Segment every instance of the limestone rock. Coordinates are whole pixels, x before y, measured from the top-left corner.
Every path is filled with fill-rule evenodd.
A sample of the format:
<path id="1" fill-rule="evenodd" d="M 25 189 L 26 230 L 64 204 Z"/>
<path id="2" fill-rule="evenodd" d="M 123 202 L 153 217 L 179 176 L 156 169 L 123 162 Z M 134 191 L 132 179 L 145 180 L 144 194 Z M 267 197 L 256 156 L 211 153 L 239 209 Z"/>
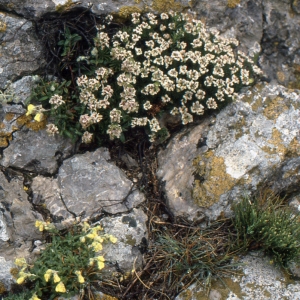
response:
<path id="1" fill-rule="evenodd" d="M 9 85 L 5 91 L 4 94 L 12 96 L 11 97 L 9 102 L 16 104 L 20 103 L 21 104 L 25 105 L 25 100 L 31 95 L 31 91 L 36 82 L 39 80 L 39 76 L 25 76 L 20 79 L 10 84 Z"/>
<path id="2" fill-rule="evenodd" d="M 43 130 L 34 131 L 25 126 L 19 131 L 13 133 L 13 138 L 8 147 L 3 152 L 3 156 L 0 161 L 0 165 L 7 167 L 12 167 L 40 174 L 53 174 L 57 172 L 58 166 L 61 160 L 69 156 L 74 151 L 74 145 L 70 140 L 57 135 L 55 136 L 50 136 Z"/>
<path id="3" fill-rule="evenodd" d="M 7 172 L 0 171 L 0 250 L 1 254 L 6 260 L 15 258 L 16 257 L 24 257 L 28 256 L 34 240 L 41 238 L 41 235 L 35 227 L 35 221 L 41 218 L 40 214 L 32 211 L 32 207 L 27 199 L 28 197 L 23 188 L 23 182 L 24 178 L 21 176 L 13 176 Z"/>
<path id="4" fill-rule="evenodd" d="M 13 140 L 12 139 L 12 134 L 13 132 L 21 129 L 23 125 L 18 122 L 20 116 L 24 115 L 26 111 L 21 105 L 15 105 L 3 104 L 2 107 L 0 105 L 0 148 L 5 148 L 9 145 L 9 141 Z"/>
<path id="5" fill-rule="evenodd" d="M 15 267 L 12 261 L 6 261 L 4 257 L 0 256 L 0 266 L 1 264 L 0 273 L 0 283 L 2 284 L 6 291 L 9 291 L 11 287 L 11 285 L 14 281 L 13 277 L 10 272 L 11 268 Z"/>
<path id="6" fill-rule="evenodd" d="M 60 220 L 66 220 L 75 216 L 87 219 L 98 216 L 105 212 L 112 214 L 126 212 L 144 201 L 144 197 L 120 169 L 110 162 L 110 156 L 106 148 L 100 148 L 93 152 L 88 152 L 84 154 L 77 154 L 70 158 L 65 160 L 60 168 L 56 179 L 46 178 L 39 176 L 33 179 L 32 187 L 34 194 L 34 201 L 39 194 L 53 216 Z"/>
<path id="7" fill-rule="evenodd" d="M 271 264 L 267 257 L 263 257 L 262 253 L 256 252 L 252 252 L 237 262 L 242 264 L 238 269 L 242 272 L 242 276 L 236 276 L 221 278 L 225 285 L 220 282 L 212 282 L 211 291 L 209 295 L 210 300 L 224 299 L 229 300 L 250 300 L 254 299 L 261 300 L 279 300 L 283 299 L 292 300 L 300 300 L 300 282 L 288 280 L 282 271 Z M 177 296 L 175 300 L 186 300 L 207 299 L 206 294 L 203 288 L 194 284 Z"/>
<path id="8" fill-rule="evenodd" d="M 194 1 L 193 9 L 197 14 L 197 16 L 205 22 L 208 28 L 215 28 L 219 30 L 221 34 L 227 37 L 235 38 L 239 40 L 241 45 L 240 48 L 247 53 L 252 54 L 260 52 L 261 49 L 260 42 L 263 35 L 263 13 L 261 0 L 243 1 L 213 0 Z M 237 5 L 230 5 L 230 2 L 233 2 Z"/>
<path id="9" fill-rule="evenodd" d="M 223 213 L 230 215 L 230 203 L 237 200 L 241 195 L 247 191 L 251 193 L 257 190 L 259 186 L 267 183 L 272 190 L 279 193 L 294 194 L 299 194 L 300 180 L 299 172 L 300 160 L 300 125 L 299 121 L 300 113 L 300 92 L 296 90 L 288 90 L 281 86 L 275 85 L 261 84 L 241 94 L 239 101 L 230 105 L 219 113 L 215 118 L 211 117 L 198 126 L 190 130 L 187 129 L 174 137 L 166 148 L 159 153 L 159 166 L 158 175 L 165 184 L 165 191 L 169 205 L 175 215 L 185 215 L 190 219 L 199 219 L 204 215 L 209 219 L 215 219 Z"/>
<path id="10" fill-rule="evenodd" d="M 268 0 L 263 2 L 262 0 L 264 20 L 264 33 L 261 41 L 262 49 L 262 55 L 260 62 L 265 72 L 270 80 L 276 80 L 281 84 L 300 89 L 298 74 L 299 72 L 300 60 L 299 52 L 300 46 L 299 34 L 300 26 L 300 14 L 295 13 L 299 7 L 298 1 L 293 1 L 294 12 L 291 8 L 291 0 Z"/>
<path id="11" fill-rule="evenodd" d="M 40 44 L 33 33 L 34 27 L 32 22 L 28 20 L 1 12 L 0 13 L 0 54 L 1 52 L 0 61 L 0 89 L 5 89 L 10 81 L 13 81 L 26 73 L 34 72 L 43 66 L 42 49 Z"/>
<path id="12" fill-rule="evenodd" d="M 115 244 L 109 243 L 104 246 L 105 257 L 106 261 L 117 262 L 121 270 L 125 272 L 131 272 L 134 266 L 137 270 L 142 264 L 142 255 L 140 249 L 140 245 L 143 244 L 143 240 L 147 241 L 148 238 L 146 222 L 147 222 L 147 217 L 141 209 L 133 209 L 131 213 L 115 217 L 107 217 L 101 220 L 101 223 L 105 232 L 117 238 L 118 240 Z"/>

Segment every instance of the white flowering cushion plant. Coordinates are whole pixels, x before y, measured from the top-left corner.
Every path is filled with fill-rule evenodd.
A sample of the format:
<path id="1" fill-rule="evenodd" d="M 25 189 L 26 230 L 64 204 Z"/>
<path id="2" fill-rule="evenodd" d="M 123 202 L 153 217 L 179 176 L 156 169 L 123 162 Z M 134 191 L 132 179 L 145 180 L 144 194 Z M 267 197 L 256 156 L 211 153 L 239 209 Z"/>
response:
<path id="1" fill-rule="evenodd" d="M 89 64 L 89 72 L 77 78 L 76 82 L 79 89 L 77 105 L 76 111 L 82 114 L 75 117 L 81 126 L 82 138 L 82 142 L 87 143 L 92 141 L 96 133 L 107 133 L 111 139 L 119 138 L 124 139 L 123 131 L 130 127 L 145 127 L 151 141 L 155 140 L 161 129 L 158 119 L 158 114 L 163 111 L 180 116 L 184 125 L 193 122 L 195 116 L 203 115 L 206 110 L 214 110 L 234 100 L 238 92 L 242 87 L 253 83 L 255 76 L 261 73 L 260 69 L 254 65 L 254 61 L 240 51 L 235 50 L 238 45 L 238 41 L 234 39 L 227 39 L 220 36 L 217 31 L 209 31 L 201 21 L 193 19 L 187 14 L 170 12 L 157 15 L 150 13 L 143 15 L 133 12 L 130 26 L 121 28 L 112 35 L 107 33 L 105 26 L 98 27 L 98 31 L 90 57 L 85 59 Z M 68 105 L 61 96 L 55 94 L 49 99 L 52 114 L 64 105 Z M 53 127 L 49 126 L 49 133 L 53 134 Z M 55 125 L 60 130 L 59 121 Z M 74 122 L 74 113 L 72 117 Z"/>

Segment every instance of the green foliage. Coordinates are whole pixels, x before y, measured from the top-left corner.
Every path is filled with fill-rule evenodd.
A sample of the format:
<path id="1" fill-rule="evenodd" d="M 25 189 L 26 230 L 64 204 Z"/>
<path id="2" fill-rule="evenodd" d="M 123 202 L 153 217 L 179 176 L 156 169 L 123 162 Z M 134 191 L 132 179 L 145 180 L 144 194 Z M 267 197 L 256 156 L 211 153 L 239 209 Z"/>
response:
<path id="1" fill-rule="evenodd" d="M 274 259 L 274 261 L 286 269 L 291 261 L 299 261 L 300 255 L 300 215 L 292 212 L 290 208 L 283 204 L 283 199 L 273 196 L 252 198 L 244 197 L 241 202 L 233 206 L 234 216 L 232 220 L 237 234 L 237 247 L 247 249 L 262 249 Z"/>
<path id="2" fill-rule="evenodd" d="M 77 294 L 82 296 L 86 293 L 91 294 L 91 285 L 102 279 L 101 271 L 104 267 L 105 260 L 103 256 L 99 255 L 102 249 L 102 243 L 110 241 L 114 243 L 117 241 L 115 237 L 107 234 L 98 234 L 102 229 L 99 225 L 91 227 L 86 223 L 72 227 L 66 234 L 62 234 L 50 223 L 37 221 L 36 225 L 41 231 L 46 230 L 51 233 L 51 242 L 42 252 L 33 265 L 29 265 L 24 258 L 20 258 L 16 259 L 15 263 L 20 269 L 17 278 L 17 283 L 22 284 L 25 282 L 32 284 L 31 293 L 31 300 L 37 300 L 46 298 L 51 300 L 59 296 L 69 297 Z"/>
<path id="3" fill-rule="evenodd" d="M 233 101 L 240 89 L 245 85 L 249 85 L 260 72 L 252 60 L 243 53 L 235 50 L 238 43 L 235 39 L 227 39 L 220 37 L 217 31 L 209 31 L 201 21 L 192 19 L 187 14 L 175 13 L 156 15 L 149 13 L 144 16 L 138 13 L 133 13 L 131 23 L 119 29 L 109 25 L 112 17 L 108 16 L 105 25 L 99 25 L 93 46 L 88 55 L 73 57 L 83 37 L 76 33 L 72 33 L 67 26 L 58 45 L 63 48 L 60 52 L 62 68 L 69 70 L 68 79 L 63 80 L 60 84 L 52 82 L 42 82 L 35 90 L 30 99 L 31 103 L 41 103 L 53 124 L 47 129 L 50 134 L 59 132 L 75 139 L 81 135 L 83 143 L 88 143 L 95 139 L 95 135 L 109 135 L 110 139 L 124 139 L 126 130 L 130 127 L 143 127 L 153 142 L 162 130 L 157 118 L 164 111 L 181 117 L 182 124 L 186 125 L 209 110 L 215 110 Z M 70 60 L 77 62 L 70 66 Z"/>
<path id="4" fill-rule="evenodd" d="M 71 56 L 74 51 L 74 49 L 76 46 L 77 42 L 81 40 L 82 38 L 80 35 L 76 34 L 71 34 L 70 30 L 67 26 L 63 35 L 63 39 L 58 42 L 58 46 L 62 46 L 62 51 L 61 56 Z"/>
<path id="5" fill-rule="evenodd" d="M 25 292 L 17 293 L 10 293 L 2 299 L 7 300 L 25 300 L 30 299 L 30 298 L 32 294 L 32 292 L 30 291 L 23 291 Z"/>

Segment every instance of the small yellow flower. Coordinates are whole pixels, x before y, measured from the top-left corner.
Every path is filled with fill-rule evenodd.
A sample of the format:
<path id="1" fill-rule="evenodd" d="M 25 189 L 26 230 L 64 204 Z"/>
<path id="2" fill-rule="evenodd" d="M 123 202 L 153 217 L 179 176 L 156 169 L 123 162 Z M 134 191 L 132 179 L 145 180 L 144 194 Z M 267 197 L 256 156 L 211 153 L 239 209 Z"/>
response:
<path id="1" fill-rule="evenodd" d="M 94 231 L 90 233 L 85 236 L 89 238 L 91 239 L 93 239 L 97 236 L 97 232 Z"/>
<path id="2" fill-rule="evenodd" d="M 99 237 L 101 236 L 96 236 L 94 239 L 95 242 L 102 243 L 103 242 L 103 238 Z"/>
<path id="3" fill-rule="evenodd" d="M 84 236 L 82 237 L 80 237 L 80 241 L 83 243 L 85 243 L 86 240 Z"/>
<path id="4" fill-rule="evenodd" d="M 39 122 L 43 121 L 44 118 L 44 114 L 42 113 L 37 113 L 34 118 L 35 121 Z"/>
<path id="5" fill-rule="evenodd" d="M 36 107 L 34 105 L 30 104 L 29 104 L 27 108 L 26 116 L 33 114 L 36 110 Z"/>
<path id="6" fill-rule="evenodd" d="M 37 220 L 36 219 L 35 226 L 35 227 L 39 228 L 39 231 L 43 231 L 44 229 L 44 222 Z"/>
<path id="7" fill-rule="evenodd" d="M 97 256 L 99 257 L 95 257 L 96 262 L 97 260 L 97 265 L 99 270 L 103 269 L 105 266 L 104 261 L 105 263 L 105 260 L 103 256 Z"/>
<path id="8" fill-rule="evenodd" d="M 117 238 L 111 235 L 109 236 L 110 242 L 115 243 L 117 242 Z"/>
<path id="9" fill-rule="evenodd" d="M 66 291 L 65 284 L 64 286 L 63 282 L 61 282 L 56 286 L 55 290 L 56 292 L 65 293 Z"/>
<path id="10" fill-rule="evenodd" d="M 84 222 L 82 226 L 83 226 L 82 230 L 83 232 L 87 232 L 87 231 L 90 227 L 90 225 L 86 222 Z"/>
<path id="11" fill-rule="evenodd" d="M 99 270 L 103 269 L 105 266 L 104 262 L 102 262 L 98 261 L 97 264 Z"/>
<path id="12" fill-rule="evenodd" d="M 76 274 L 78 278 L 78 282 L 80 283 L 84 283 L 85 282 L 84 278 L 81 273 L 81 271 L 76 271 L 75 274 Z"/>
<path id="13" fill-rule="evenodd" d="M 95 240 L 92 244 L 93 250 L 96 252 L 98 252 L 102 250 L 103 249 L 102 244 L 96 241 Z"/>
<path id="14" fill-rule="evenodd" d="M 20 285 L 24 282 L 26 277 L 22 277 L 24 276 L 20 277 L 17 279 L 17 284 L 21 284 Z"/>
<path id="15" fill-rule="evenodd" d="M 28 191 L 29 188 L 25 186 L 23 186 L 24 191 Z"/>
<path id="16" fill-rule="evenodd" d="M 34 295 L 28 300 L 40 300 L 42 299 L 38 298 L 36 294 L 32 294 Z"/>
<path id="17" fill-rule="evenodd" d="M 54 272 L 53 277 L 54 283 L 57 283 L 61 281 L 60 277 L 58 275 L 56 272 Z"/>
<path id="18" fill-rule="evenodd" d="M 26 266 L 27 264 L 26 260 L 24 259 L 26 258 L 17 258 L 14 263 L 16 263 L 14 264 L 20 267 Z"/>
<path id="19" fill-rule="evenodd" d="M 50 269 L 48 269 L 44 275 L 44 278 L 46 282 L 48 282 L 51 276 L 53 271 Z"/>

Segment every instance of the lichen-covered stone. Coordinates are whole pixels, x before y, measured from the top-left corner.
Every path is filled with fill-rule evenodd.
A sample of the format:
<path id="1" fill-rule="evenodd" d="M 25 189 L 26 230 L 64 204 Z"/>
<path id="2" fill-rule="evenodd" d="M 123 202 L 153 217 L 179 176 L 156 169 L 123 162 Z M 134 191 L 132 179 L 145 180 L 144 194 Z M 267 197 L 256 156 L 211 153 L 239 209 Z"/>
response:
<path id="1" fill-rule="evenodd" d="M 236 103 L 231 104 L 216 116 L 204 120 L 202 124 L 190 130 L 186 130 L 174 137 L 165 150 L 161 151 L 159 155 L 159 168 L 158 175 L 165 184 L 165 190 L 169 205 L 175 215 L 184 215 L 191 219 L 196 219 L 204 215 L 210 219 L 215 219 L 223 213 L 230 214 L 230 201 L 236 201 L 246 191 L 251 193 L 267 182 L 274 192 L 291 194 L 300 192 L 300 125 L 299 121 L 300 113 L 300 92 L 296 90 L 288 90 L 282 86 L 262 84 L 244 92 Z"/>
<path id="2" fill-rule="evenodd" d="M 110 162 L 110 155 L 106 148 L 100 148 L 93 152 L 88 152 L 84 154 L 78 154 L 64 161 L 59 170 L 57 178 L 46 178 L 39 176 L 33 179 L 32 188 L 34 197 L 33 201 L 39 198 L 46 206 L 57 221 L 65 221 L 76 216 L 86 220 L 100 215 L 105 212 L 112 214 L 126 212 L 144 201 L 144 197 L 120 169 Z"/>
<path id="3" fill-rule="evenodd" d="M 4 149 L 2 159 L 0 159 L 0 165 L 6 167 L 12 167 L 40 174 L 54 174 L 57 170 L 60 161 L 70 155 L 74 149 L 74 144 L 69 140 L 57 135 L 55 136 L 50 136 L 43 130 L 34 131 L 25 126 L 19 131 L 13 132 L 13 138 L 10 142 L 8 147 Z"/>
<path id="4" fill-rule="evenodd" d="M 130 272 L 134 269 L 139 269 L 142 265 L 142 255 L 140 249 L 140 245 L 147 243 L 148 236 L 146 223 L 147 221 L 147 215 L 140 209 L 133 209 L 131 213 L 115 217 L 107 217 L 101 220 L 101 223 L 105 232 L 117 238 L 117 242 L 115 244 L 109 243 L 104 246 L 105 257 L 106 261 L 117 262 L 120 268 L 125 272 Z M 142 242 L 144 238 L 146 242 Z"/>
<path id="5" fill-rule="evenodd" d="M 7 261 L 4 257 L 0 256 L 0 267 L 1 265 L 0 272 L 0 290 L 2 289 L 1 293 L 0 291 L 0 295 L 5 291 L 9 291 L 13 282 L 14 282 L 13 276 L 11 275 L 10 271 L 14 266 L 13 262 L 9 260 Z"/>
<path id="6" fill-rule="evenodd" d="M 9 97 L 9 103 L 20 104 L 21 104 L 25 105 L 25 101 L 31 94 L 33 86 L 34 86 L 39 79 L 39 77 L 37 76 L 25 76 L 20 79 L 12 83 L 10 83 L 4 93 L 4 95 L 8 95 Z M 0 94 L 0 98 L 1 100 L 1 96 Z"/>
<path id="7" fill-rule="evenodd" d="M 34 26 L 31 21 L 6 13 L 0 12 L 0 26 L 5 23 L 5 31 L 3 25 L 0 31 L 0 54 L 1 52 L 0 60 L 0 89 L 5 89 L 9 83 L 9 81 L 13 81 L 26 73 L 34 72 L 43 66 L 42 51 L 41 45 L 33 33 L 34 31 Z"/>
<path id="8" fill-rule="evenodd" d="M 25 257 L 28 256 L 34 240 L 41 238 L 41 235 L 35 227 L 35 219 L 41 219 L 40 214 L 32 211 L 32 207 L 28 200 L 28 196 L 23 188 L 23 182 L 24 178 L 21 176 L 15 176 L 7 172 L 6 173 L 0 172 L 0 226 L 1 224 L 0 233 L 0 250 L 1 254 L 6 260 L 13 259 L 17 256 Z"/>
<path id="9" fill-rule="evenodd" d="M 286 275 L 278 268 L 272 264 L 268 258 L 263 256 L 261 252 L 253 252 L 248 254 L 237 262 L 241 264 L 238 269 L 242 276 L 234 276 L 222 278 L 222 282 L 217 280 L 213 280 L 210 289 L 209 297 L 207 299 L 207 290 L 204 290 L 202 286 L 195 284 L 191 286 L 176 297 L 175 300 L 198 300 L 202 299 L 219 300 L 251 300 L 255 299 L 260 300 L 282 300 L 280 299 L 293 300 L 300 299 L 300 285 L 298 281 L 288 279 Z"/>

